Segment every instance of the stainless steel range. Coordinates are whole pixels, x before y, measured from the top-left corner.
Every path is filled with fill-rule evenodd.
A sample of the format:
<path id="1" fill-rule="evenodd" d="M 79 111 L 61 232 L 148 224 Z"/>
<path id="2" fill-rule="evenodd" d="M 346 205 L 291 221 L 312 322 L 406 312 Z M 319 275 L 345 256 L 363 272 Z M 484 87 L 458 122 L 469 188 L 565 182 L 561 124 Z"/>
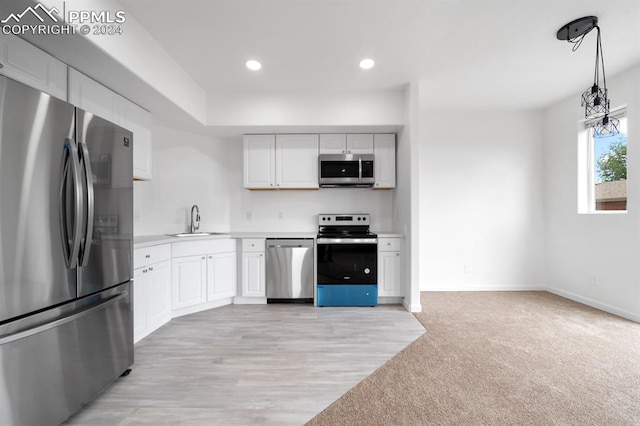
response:
<path id="1" fill-rule="evenodd" d="M 377 235 L 370 231 L 370 214 L 357 214 L 320 214 L 318 218 L 319 226 L 317 238 L 317 306 L 377 306 Z"/>

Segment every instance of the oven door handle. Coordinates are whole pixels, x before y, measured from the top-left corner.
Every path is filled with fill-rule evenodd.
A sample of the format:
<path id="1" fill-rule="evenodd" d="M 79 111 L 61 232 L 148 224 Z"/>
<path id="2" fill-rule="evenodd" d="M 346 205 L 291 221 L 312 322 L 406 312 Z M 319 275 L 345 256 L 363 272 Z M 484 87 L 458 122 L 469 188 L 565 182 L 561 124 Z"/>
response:
<path id="1" fill-rule="evenodd" d="M 377 244 L 377 238 L 317 238 L 317 244 Z"/>

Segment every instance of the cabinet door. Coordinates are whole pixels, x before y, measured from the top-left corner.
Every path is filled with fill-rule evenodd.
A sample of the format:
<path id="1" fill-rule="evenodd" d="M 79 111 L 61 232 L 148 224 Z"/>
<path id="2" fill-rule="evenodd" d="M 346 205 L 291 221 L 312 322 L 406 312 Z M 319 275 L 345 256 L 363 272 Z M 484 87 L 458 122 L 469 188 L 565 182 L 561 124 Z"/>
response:
<path id="1" fill-rule="evenodd" d="M 374 149 L 375 159 L 374 166 L 375 188 L 396 188 L 396 159 L 395 134 L 376 134 L 374 137 Z"/>
<path id="2" fill-rule="evenodd" d="M 147 267 L 142 267 L 134 270 L 133 297 L 133 302 L 134 342 L 136 342 L 146 335 L 147 321 L 147 309 L 150 280 L 150 275 Z"/>
<path id="3" fill-rule="evenodd" d="M 232 297 L 236 295 L 236 254 L 232 252 L 228 253 L 220 253 L 209 255 L 207 262 L 207 295 L 208 301 Z"/>
<path id="4" fill-rule="evenodd" d="M 318 188 L 318 146 L 319 136 L 315 134 L 299 134 L 295 135 L 276 135 L 276 188 Z"/>
<path id="5" fill-rule="evenodd" d="M 67 100 L 67 66 L 43 51 L 14 35 L 0 34 L 0 74 L 4 75 L 15 80 L 63 100 Z"/>
<path id="6" fill-rule="evenodd" d="M 244 188 L 262 189 L 275 187 L 275 135 L 244 135 L 244 142 L 243 153 L 244 159 L 243 164 L 244 184 Z"/>
<path id="7" fill-rule="evenodd" d="M 347 154 L 374 154 L 374 145 L 373 134 L 347 134 Z"/>
<path id="8" fill-rule="evenodd" d="M 118 102 L 118 111 L 119 125 L 133 132 L 133 178 L 141 180 L 150 180 L 152 174 L 151 129 L 151 114 L 147 111 L 125 98 L 119 97 Z"/>
<path id="9" fill-rule="evenodd" d="M 79 107 L 84 110 L 114 123 L 118 123 L 118 101 L 119 95 L 83 74 L 69 67 L 69 92 L 68 96 L 69 102 Z"/>
<path id="10" fill-rule="evenodd" d="M 249 297 L 266 297 L 265 288 L 265 258 L 263 252 L 250 252 L 242 254 L 242 286 L 243 292 L 242 296 Z"/>
<path id="11" fill-rule="evenodd" d="M 401 287 L 401 257 L 400 252 L 378 252 L 378 284 L 379 296 L 402 296 Z"/>
<path id="12" fill-rule="evenodd" d="M 148 300 L 148 308 L 147 319 L 148 327 L 154 329 L 165 323 L 171 319 L 171 261 L 165 261 L 148 266 L 150 279 L 149 292 L 147 296 Z"/>
<path id="13" fill-rule="evenodd" d="M 199 256 L 194 256 L 175 258 L 172 261 L 172 309 L 174 310 L 199 304 L 206 302 L 206 256 Z"/>
<path id="14" fill-rule="evenodd" d="M 321 134 L 319 137 L 319 154 L 346 154 L 346 146 L 347 134 Z"/>

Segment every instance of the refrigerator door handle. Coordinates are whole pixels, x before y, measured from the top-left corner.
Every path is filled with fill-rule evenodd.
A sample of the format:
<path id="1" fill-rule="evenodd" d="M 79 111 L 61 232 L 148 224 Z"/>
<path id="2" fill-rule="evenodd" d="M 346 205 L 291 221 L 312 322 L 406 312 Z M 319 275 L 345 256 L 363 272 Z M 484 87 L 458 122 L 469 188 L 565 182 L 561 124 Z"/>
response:
<path id="1" fill-rule="evenodd" d="M 77 267 L 77 261 L 80 244 L 82 203 L 83 199 L 80 183 L 80 168 L 77 148 L 73 139 L 67 138 L 63 150 L 59 199 L 60 224 L 63 249 L 66 267 L 70 269 Z M 67 179 L 69 171 L 71 173 L 73 185 L 73 205 L 74 211 L 72 231 L 71 236 L 68 226 L 68 217 L 66 197 L 67 187 Z"/>
<path id="2" fill-rule="evenodd" d="M 79 256 L 79 266 L 87 266 L 91 249 L 93 234 L 94 224 L 95 202 L 93 182 L 93 178 L 89 153 L 86 143 L 79 143 L 79 152 L 80 162 L 83 168 L 85 176 L 84 176 L 86 187 L 86 204 L 87 208 L 86 213 L 86 227 L 83 240 L 81 244 Z"/>
<path id="3" fill-rule="evenodd" d="M 31 336 L 73 321 L 86 316 L 99 309 L 111 305 L 124 297 L 128 296 L 129 292 L 125 291 L 121 293 L 113 295 L 106 299 L 101 301 L 95 305 L 70 315 L 51 322 L 39 325 L 29 329 L 20 331 L 14 334 L 4 335 L 0 336 L 0 345 L 2 345 Z"/>

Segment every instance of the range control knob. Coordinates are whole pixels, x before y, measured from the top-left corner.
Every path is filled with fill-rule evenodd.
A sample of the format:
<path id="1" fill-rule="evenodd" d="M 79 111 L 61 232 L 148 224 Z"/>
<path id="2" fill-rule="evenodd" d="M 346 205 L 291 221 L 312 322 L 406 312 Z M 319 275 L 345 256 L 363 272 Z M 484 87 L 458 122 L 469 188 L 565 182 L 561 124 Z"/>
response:
<path id="1" fill-rule="evenodd" d="M 364 271 L 365 274 L 370 274 L 371 270 L 369 268 L 365 268 Z"/>

